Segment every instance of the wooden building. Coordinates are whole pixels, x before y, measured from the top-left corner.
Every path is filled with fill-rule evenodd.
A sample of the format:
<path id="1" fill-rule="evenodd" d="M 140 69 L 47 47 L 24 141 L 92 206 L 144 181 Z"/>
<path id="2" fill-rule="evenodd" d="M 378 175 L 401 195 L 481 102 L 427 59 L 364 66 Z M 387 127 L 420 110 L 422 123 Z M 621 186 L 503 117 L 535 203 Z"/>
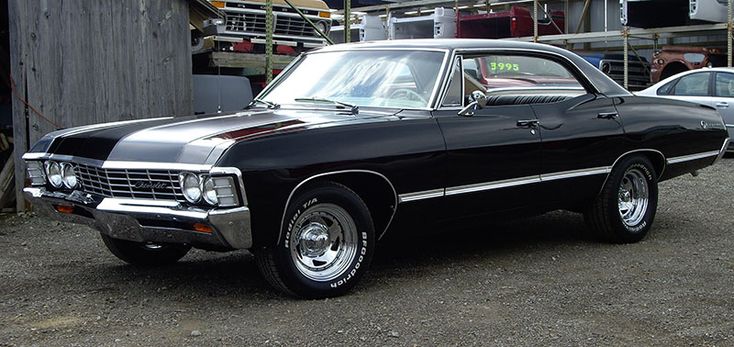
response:
<path id="1" fill-rule="evenodd" d="M 188 115 L 192 113 L 190 13 L 198 19 L 210 9 L 206 0 L 82 0 L 68 1 L 46 0 L 1 0 L 7 4 L 9 23 L 10 81 L 13 89 L 12 108 L 15 172 L 15 190 L 17 194 L 17 210 L 25 209 L 24 199 L 20 198 L 25 176 L 21 156 L 39 138 L 52 130 L 88 124 L 141 118 Z"/>

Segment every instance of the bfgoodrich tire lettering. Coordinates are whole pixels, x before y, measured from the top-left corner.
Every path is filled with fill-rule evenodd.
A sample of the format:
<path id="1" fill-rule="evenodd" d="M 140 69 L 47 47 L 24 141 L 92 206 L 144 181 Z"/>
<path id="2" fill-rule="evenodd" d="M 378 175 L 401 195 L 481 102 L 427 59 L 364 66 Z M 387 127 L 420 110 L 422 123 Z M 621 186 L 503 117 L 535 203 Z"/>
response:
<path id="1" fill-rule="evenodd" d="M 273 286 L 290 295 L 309 298 L 320 298 L 340 295 L 354 286 L 369 267 L 375 246 L 374 227 L 367 207 L 358 195 L 345 186 L 332 182 L 326 182 L 311 187 L 295 197 L 287 208 L 282 240 L 275 246 L 257 250 L 255 254 L 258 265 L 263 275 Z"/>
<path id="2" fill-rule="evenodd" d="M 658 191 L 656 173 L 650 161 L 643 156 L 630 156 L 620 161 L 612 170 L 600 194 L 585 213 L 585 218 L 588 226 L 597 237 L 605 241 L 616 243 L 630 243 L 642 240 L 648 233 L 652 225 L 656 212 L 658 197 Z"/>

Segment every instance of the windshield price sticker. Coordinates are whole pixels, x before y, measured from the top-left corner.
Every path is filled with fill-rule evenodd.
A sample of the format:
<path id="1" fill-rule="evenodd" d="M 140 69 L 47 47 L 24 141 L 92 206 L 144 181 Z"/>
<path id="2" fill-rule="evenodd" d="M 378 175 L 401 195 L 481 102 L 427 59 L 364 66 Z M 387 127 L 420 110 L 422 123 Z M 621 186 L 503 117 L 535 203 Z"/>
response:
<path id="1" fill-rule="evenodd" d="M 494 71 L 519 71 L 519 64 L 513 63 L 491 62 L 490 65 L 490 69 Z"/>

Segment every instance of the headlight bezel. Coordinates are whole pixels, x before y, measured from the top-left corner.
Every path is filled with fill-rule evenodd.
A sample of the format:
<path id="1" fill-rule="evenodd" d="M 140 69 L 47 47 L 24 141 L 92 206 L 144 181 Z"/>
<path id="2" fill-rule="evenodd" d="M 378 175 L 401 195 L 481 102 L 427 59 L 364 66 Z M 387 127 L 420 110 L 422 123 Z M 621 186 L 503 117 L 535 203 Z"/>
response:
<path id="1" fill-rule="evenodd" d="M 61 165 L 58 161 L 49 160 L 44 163 L 44 168 L 47 180 L 48 183 L 54 188 L 62 188 L 64 184 L 63 181 L 63 176 L 61 170 Z M 53 179 L 58 176 L 58 180 Z M 52 174 L 52 170 L 54 171 Z"/>
<path id="2" fill-rule="evenodd" d="M 191 172 L 183 172 L 179 174 L 179 182 L 181 190 L 184 197 L 188 202 L 193 204 L 197 204 L 201 202 L 203 197 L 202 182 L 202 176 Z M 189 195 L 189 190 L 192 189 L 192 192 L 196 192 L 199 194 L 192 196 Z"/>
<path id="3" fill-rule="evenodd" d="M 60 163 L 62 182 L 64 187 L 69 189 L 73 189 L 79 186 L 79 180 L 76 174 L 76 170 L 73 164 L 65 162 Z M 71 175 L 67 176 L 67 171 L 71 171 Z M 71 179 L 67 178 L 71 177 Z"/>

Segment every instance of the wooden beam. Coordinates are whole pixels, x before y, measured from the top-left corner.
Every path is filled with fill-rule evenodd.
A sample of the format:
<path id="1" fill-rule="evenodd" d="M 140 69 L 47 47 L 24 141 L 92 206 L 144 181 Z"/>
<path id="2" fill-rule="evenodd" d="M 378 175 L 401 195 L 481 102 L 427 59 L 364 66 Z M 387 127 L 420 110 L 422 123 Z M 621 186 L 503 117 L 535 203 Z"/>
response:
<path id="1" fill-rule="evenodd" d="M 226 52 L 210 52 L 210 66 L 213 67 L 238 68 L 244 69 L 246 75 L 265 75 L 265 55 L 261 54 Z M 296 56 L 278 55 L 272 55 L 272 61 L 273 69 L 282 69 L 289 64 Z"/>

